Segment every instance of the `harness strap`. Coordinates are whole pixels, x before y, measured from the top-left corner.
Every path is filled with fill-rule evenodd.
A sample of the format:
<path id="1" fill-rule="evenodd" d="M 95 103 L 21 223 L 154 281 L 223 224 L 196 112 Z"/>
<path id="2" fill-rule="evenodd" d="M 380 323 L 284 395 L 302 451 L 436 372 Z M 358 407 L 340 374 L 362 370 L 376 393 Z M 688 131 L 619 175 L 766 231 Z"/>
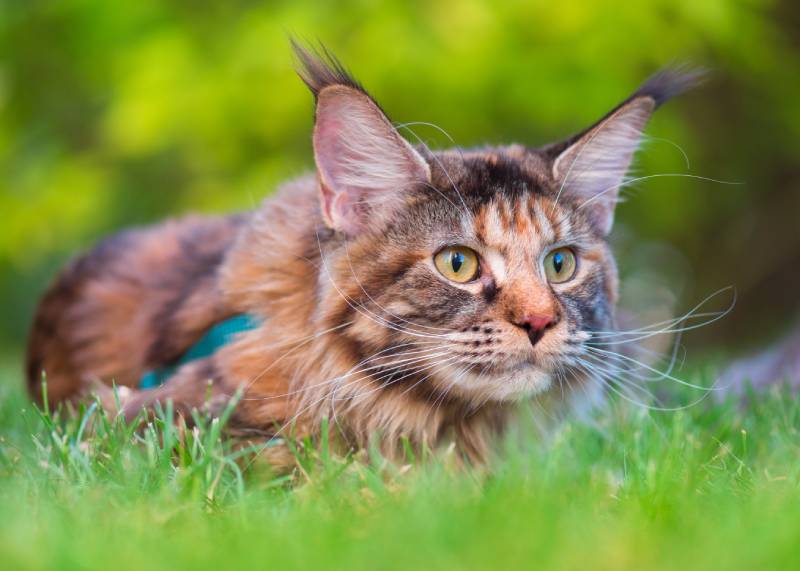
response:
<path id="1" fill-rule="evenodd" d="M 261 319 L 249 314 L 239 314 L 214 325 L 175 362 L 146 372 L 140 377 L 139 389 L 151 389 L 162 385 L 173 375 L 179 367 L 192 361 L 208 357 L 224 346 L 232 342 L 239 333 L 255 329 L 262 324 Z"/>

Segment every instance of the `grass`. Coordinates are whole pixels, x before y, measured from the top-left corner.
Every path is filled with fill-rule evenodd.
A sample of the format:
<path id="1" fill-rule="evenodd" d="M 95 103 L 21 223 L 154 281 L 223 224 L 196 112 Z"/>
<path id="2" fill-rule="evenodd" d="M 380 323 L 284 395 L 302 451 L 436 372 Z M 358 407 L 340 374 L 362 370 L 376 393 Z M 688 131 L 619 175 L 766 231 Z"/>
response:
<path id="1" fill-rule="evenodd" d="M 681 412 L 657 413 L 615 401 L 589 423 L 566 425 L 548 442 L 510 449 L 488 477 L 455 469 L 448 453 L 408 466 L 390 466 L 376 455 L 360 460 L 330 456 L 322 445 L 307 443 L 296 450 L 302 468 L 287 476 L 271 475 L 262 463 L 242 462 L 242 453 L 219 436 L 224 419 L 198 418 L 200 428 L 183 432 L 174 428 L 167 408 L 150 427 L 138 433 L 118 419 L 107 418 L 91 405 L 72 415 L 53 418 L 38 412 L 23 396 L 12 373 L 0 385 L 0 555 L 2 569 L 287 569 L 291 568 L 350 569 L 708 569 L 797 568 L 800 557 L 800 437 L 800 407 L 788 394 L 777 391 L 753 398 L 748 409 L 707 401 Z"/>

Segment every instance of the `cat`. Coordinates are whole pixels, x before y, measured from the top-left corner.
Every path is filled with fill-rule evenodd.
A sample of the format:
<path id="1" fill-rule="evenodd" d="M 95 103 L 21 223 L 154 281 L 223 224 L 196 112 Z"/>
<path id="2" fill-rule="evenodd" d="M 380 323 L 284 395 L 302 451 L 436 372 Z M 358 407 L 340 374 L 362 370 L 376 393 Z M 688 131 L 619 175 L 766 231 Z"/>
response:
<path id="1" fill-rule="evenodd" d="M 293 44 L 300 76 L 315 97 L 313 144 L 316 173 L 288 182 L 253 212 L 220 217 L 190 216 L 116 234 L 69 264 L 42 297 L 28 344 L 27 373 L 31 394 L 41 400 L 44 373 L 50 404 L 74 400 L 115 382 L 122 411 L 129 418 L 170 398 L 181 415 L 206 405 L 216 412 L 241 390 L 230 428 L 272 437 L 279 434 L 316 435 L 327 417 L 344 444 L 361 448 L 375 441 L 386 455 L 398 454 L 402 438 L 416 447 L 436 447 L 454 441 L 464 457 L 482 463 L 524 403 L 536 398 L 550 411 L 570 409 L 603 396 L 603 379 L 592 373 L 592 357 L 585 350 L 593 335 L 614 331 L 618 276 L 609 243 L 617 197 L 649 117 L 664 101 L 696 84 L 697 74 L 671 69 L 662 70 L 592 126 L 559 143 L 533 148 L 518 144 L 437 151 L 406 142 L 379 105 L 329 51 Z M 233 323 L 235 330 L 200 358 L 186 359 L 186 354 L 219 325 Z M 152 383 L 154 370 L 164 378 Z"/>

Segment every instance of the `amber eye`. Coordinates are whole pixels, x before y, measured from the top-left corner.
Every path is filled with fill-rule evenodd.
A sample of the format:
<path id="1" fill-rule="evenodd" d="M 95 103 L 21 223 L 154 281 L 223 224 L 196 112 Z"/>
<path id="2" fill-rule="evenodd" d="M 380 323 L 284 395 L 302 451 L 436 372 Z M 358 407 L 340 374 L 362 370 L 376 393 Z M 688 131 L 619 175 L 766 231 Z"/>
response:
<path id="1" fill-rule="evenodd" d="M 479 270 L 478 256 L 475 251 L 463 246 L 449 246 L 439 251 L 434 257 L 434 263 L 437 269 L 443 276 L 452 281 L 459 283 L 464 283 L 472 281 L 478 276 Z"/>
<path id="2" fill-rule="evenodd" d="M 544 263 L 545 274 L 550 283 L 562 283 L 567 281 L 572 278 L 575 273 L 577 264 L 574 252 L 568 248 L 557 248 L 549 253 L 545 258 Z"/>

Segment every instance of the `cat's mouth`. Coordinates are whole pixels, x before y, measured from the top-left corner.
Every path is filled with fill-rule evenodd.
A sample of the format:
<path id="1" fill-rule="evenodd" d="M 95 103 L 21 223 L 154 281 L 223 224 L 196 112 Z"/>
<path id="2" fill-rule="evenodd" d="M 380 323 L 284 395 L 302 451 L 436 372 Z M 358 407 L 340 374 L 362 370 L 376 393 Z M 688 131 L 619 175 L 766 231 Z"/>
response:
<path id="1" fill-rule="evenodd" d="M 533 369 L 550 374 L 556 369 L 565 361 L 565 357 L 559 352 L 529 352 L 519 355 L 509 356 L 502 360 L 494 360 L 482 366 L 482 369 L 488 373 L 503 374 L 528 371 Z"/>
<path id="2" fill-rule="evenodd" d="M 527 398 L 546 392 L 553 384 L 556 374 L 562 364 L 566 364 L 566 356 L 556 351 L 528 352 L 508 356 L 501 360 L 494 359 L 481 364 L 456 362 L 441 370 L 436 379 L 437 386 L 453 395 L 458 395 L 462 398 L 482 401 L 509 402 Z"/>
<path id="3" fill-rule="evenodd" d="M 438 380 L 439 388 L 445 390 L 450 394 L 459 396 L 468 400 L 504 402 L 516 401 L 542 393 L 549 389 L 552 384 L 553 374 L 532 361 L 528 360 L 512 363 L 496 364 L 486 367 L 470 368 L 466 370 L 457 366 L 450 367 Z"/>

